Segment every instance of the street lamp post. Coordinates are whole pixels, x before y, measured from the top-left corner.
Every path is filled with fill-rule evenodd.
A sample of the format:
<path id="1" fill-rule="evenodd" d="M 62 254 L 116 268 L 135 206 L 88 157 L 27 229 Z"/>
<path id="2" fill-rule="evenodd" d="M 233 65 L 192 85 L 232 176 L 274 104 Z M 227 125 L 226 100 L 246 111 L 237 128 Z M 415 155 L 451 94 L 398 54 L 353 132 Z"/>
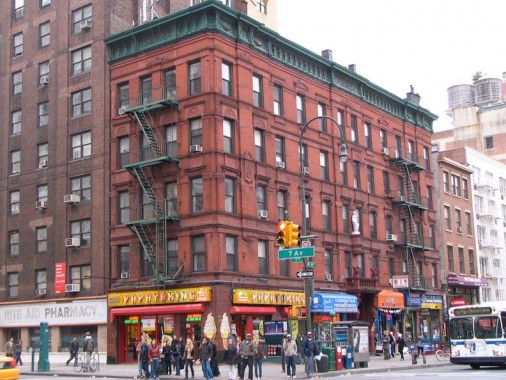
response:
<path id="1" fill-rule="evenodd" d="M 300 192 L 302 223 L 302 235 L 301 239 L 307 239 L 307 228 L 306 205 L 304 178 L 304 162 L 302 152 L 303 148 L 302 143 L 304 134 L 308 127 L 313 121 L 322 119 L 331 121 L 338 127 L 340 132 L 341 144 L 339 148 L 339 158 L 342 163 L 346 162 L 348 158 L 347 148 L 345 144 L 345 136 L 343 127 L 333 118 L 328 116 L 317 116 L 306 122 L 302 129 L 300 134 L 299 145 L 300 175 Z M 304 278 L 304 287 L 306 311 L 306 332 L 312 331 L 312 325 L 310 309 L 311 298 L 314 291 L 314 278 Z M 304 258 L 304 269 L 308 270 L 308 258 Z"/>

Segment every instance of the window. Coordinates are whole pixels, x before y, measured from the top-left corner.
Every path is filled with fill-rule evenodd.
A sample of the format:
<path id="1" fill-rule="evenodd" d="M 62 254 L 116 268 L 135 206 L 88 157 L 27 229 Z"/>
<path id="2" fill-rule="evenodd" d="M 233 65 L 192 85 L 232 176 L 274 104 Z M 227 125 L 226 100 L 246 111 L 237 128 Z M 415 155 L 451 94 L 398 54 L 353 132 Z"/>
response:
<path id="1" fill-rule="evenodd" d="M 273 86 L 273 110 L 274 114 L 278 116 L 282 116 L 283 114 L 283 88 L 281 85 L 275 84 Z"/>
<path id="2" fill-rule="evenodd" d="M 118 150 L 119 158 L 118 162 L 119 164 L 118 168 L 123 168 L 127 165 L 129 164 L 129 137 L 127 136 L 128 137 L 123 137 L 119 138 L 118 143 Z"/>
<path id="3" fill-rule="evenodd" d="M 164 72 L 164 77 L 165 95 L 167 98 L 175 100 L 177 95 L 176 80 L 176 72 L 175 68 L 170 68 Z"/>
<path id="4" fill-rule="evenodd" d="M 43 8 L 48 6 L 51 5 L 51 0 L 40 0 L 40 7 Z"/>
<path id="5" fill-rule="evenodd" d="M 42 289 L 46 290 L 47 286 L 47 272 L 45 269 L 35 270 L 35 289 L 38 290 L 42 290 Z"/>
<path id="6" fill-rule="evenodd" d="M 337 121 L 339 126 L 344 127 L 345 125 L 345 114 L 343 110 L 338 110 L 337 113 Z"/>
<path id="7" fill-rule="evenodd" d="M 426 170 L 430 170 L 430 157 L 429 148 L 424 146 L 423 151 L 424 166 Z"/>
<path id="8" fill-rule="evenodd" d="M 494 147 L 494 143 L 493 136 L 486 136 L 485 139 L 485 149 L 493 149 Z"/>
<path id="9" fill-rule="evenodd" d="M 266 187 L 263 185 L 257 185 L 256 188 L 256 193 L 257 211 L 266 210 L 267 210 L 267 205 L 266 198 L 267 194 Z"/>
<path id="10" fill-rule="evenodd" d="M 380 143 L 382 148 L 388 148 L 387 135 L 387 131 L 384 129 L 380 129 Z"/>
<path id="11" fill-rule="evenodd" d="M 8 272 L 7 277 L 8 297 L 13 298 L 18 296 L 19 279 L 19 275 L 16 271 L 15 273 L 9 273 Z"/>
<path id="12" fill-rule="evenodd" d="M 459 273 L 463 274 L 464 273 L 465 273 L 464 253 L 464 248 L 462 247 L 458 247 L 459 265 Z"/>
<path id="13" fill-rule="evenodd" d="M 267 241 L 259 240 L 257 245 L 258 249 L 258 273 L 261 274 L 269 274 L 269 270 L 268 249 L 268 243 Z"/>
<path id="14" fill-rule="evenodd" d="M 366 146 L 368 149 L 372 149 L 372 137 L 371 124 L 367 122 L 365 122 L 364 125 L 364 133 L 366 142 Z"/>
<path id="15" fill-rule="evenodd" d="M 140 79 L 140 85 L 141 95 L 140 104 L 147 104 L 151 102 L 152 100 L 152 92 L 153 94 L 152 85 L 152 80 L 151 76 L 146 76 Z"/>
<path id="16" fill-rule="evenodd" d="M 150 220 L 156 218 L 156 210 L 154 206 L 154 203 L 150 198 L 145 191 L 142 191 L 141 196 L 141 219 L 148 220 Z"/>
<path id="17" fill-rule="evenodd" d="M 342 212 L 343 228 L 343 232 L 346 233 L 350 233 L 350 228 L 349 209 L 349 205 L 343 205 L 342 208 Z"/>
<path id="18" fill-rule="evenodd" d="M 233 96 L 232 79 L 232 65 L 228 63 L 224 62 L 222 62 L 222 94 L 226 96 Z"/>
<path id="19" fill-rule="evenodd" d="M 130 209 L 129 204 L 129 192 L 127 191 L 120 191 L 122 192 L 118 192 L 118 210 L 119 208 L 118 217 L 118 223 L 121 224 L 125 224 L 130 221 L 129 220 L 129 213 Z"/>
<path id="20" fill-rule="evenodd" d="M 228 119 L 224 119 L 223 122 L 223 134 L 224 142 L 223 140 L 224 148 L 224 152 L 232 154 L 235 153 L 234 134 L 234 125 L 232 120 Z"/>
<path id="21" fill-rule="evenodd" d="M 37 186 L 37 201 L 47 201 L 48 199 L 48 185 L 46 184 L 41 185 Z"/>
<path id="22" fill-rule="evenodd" d="M 359 190 L 361 189 L 360 172 L 360 163 L 357 161 L 353 161 L 353 176 L 354 174 L 353 182 L 353 186 L 354 188 Z"/>
<path id="23" fill-rule="evenodd" d="M 471 275 L 475 275 L 476 273 L 476 267 L 475 262 L 474 251 L 471 249 L 468 250 L 469 266 L 469 274 Z"/>
<path id="24" fill-rule="evenodd" d="M 168 254 L 167 272 L 170 274 L 176 274 L 179 268 L 180 264 L 178 258 L 178 240 L 176 239 L 171 239 L 167 240 L 167 256 Z"/>
<path id="25" fill-rule="evenodd" d="M 14 3 L 14 19 L 16 20 L 24 16 L 24 0 L 15 0 Z"/>
<path id="26" fill-rule="evenodd" d="M 444 223 L 446 230 L 451 230 L 451 224 L 450 207 L 448 206 L 444 206 Z"/>
<path id="27" fill-rule="evenodd" d="M 118 110 L 122 107 L 128 108 L 130 102 L 129 95 L 129 83 L 118 84 L 118 91 L 117 89 L 118 99 Z"/>
<path id="28" fill-rule="evenodd" d="M 38 68 L 39 80 L 39 84 L 41 84 L 42 85 L 45 79 L 49 77 L 50 69 L 50 63 L 49 61 L 46 61 L 39 63 Z"/>
<path id="29" fill-rule="evenodd" d="M 81 28 L 81 22 L 87 20 L 91 21 L 92 15 L 92 6 L 91 4 L 84 7 L 78 9 L 72 12 L 72 26 L 73 34 L 78 34 L 85 30 Z"/>
<path id="30" fill-rule="evenodd" d="M 22 123 L 22 111 L 20 110 L 16 110 L 11 113 L 11 134 L 17 134 L 21 133 Z"/>
<path id="31" fill-rule="evenodd" d="M 443 171 L 443 188 L 446 193 L 449 193 L 450 189 L 449 180 L 449 173 L 447 171 Z"/>
<path id="32" fill-rule="evenodd" d="M 279 190 L 276 195 L 277 201 L 278 219 L 281 220 L 285 220 L 286 216 L 287 208 L 286 209 L 287 196 L 287 192 L 283 190 Z"/>
<path id="33" fill-rule="evenodd" d="M 395 137 L 395 158 L 398 158 L 403 157 L 402 146 L 402 141 L 401 136 L 397 135 Z"/>
<path id="34" fill-rule="evenodd" d="M 259 12 L 263 14 L 267 14 L 267 8 L 266 1 L 264 0 L 257 0 L 257 8 Z"/>
<path id="35" fill-rule="evenodd" d="M 320 173 L 321 179 L 325 181 L 329 181 L 329 177 L 328 158 L 328 153 L 326 152 L 322 152 L 321 150 L 320 155 Z"/>
<path id="36" fill-rule="evenodd" d="M 276 163 L 279 165 L 277 166 L 282 165 L 278 163 L 285 163 L 285 141 L 283 137 L 277 136 L 276 135 L 275 139 L 276 159 Z"/>
<path id="37" fill-rule="evenodd" d="M 11 174 L 19 174 L 21 169 L 21 154 L 20 150 L 16 150 L 11 152 Z"/>
<path id="38" fill-rule="evenodd" d="M 47 252 L 47 239 L 48 241 L 47 227 L 38 227 L 35 232 L 36 234 L 36 252 L 38 253 L 42 253 Z"/>
<path id="39" fill-rule="evenodd" d="M 189 81 L 190 79 L 189 86 L 189 94 L 190 96 L 200 94 L 201 92 L 201 65 L 200 61 L 198 61 L 189 64 Z"/>
<path id="40" fill-rule="evenodd" d="M 352 276 L 352 259 L 351 252 L 347 251 L 345 253 L 345 260 L 344 277 L 347 278 L 351 278 Z"/>
<path id="41" fill-rule="evenodd" d="M 462 194 L 464 199 L 469 199 L 468 181 L 467 179 L 463 178 L 462 179 Z"/>
<path id="42" fill-rule="evenodd" d="M 437 276 L 437 265 L 436 263 L 432 263 L 431 266 L 431 285 L 433 289 L 437 289 L 438 285 Z"/>
<path id="43" fill-rule="evenodd" d="M 49 103 L 50 102 L 47 101 L 40 103 L 38 105 L 38 127 L 44 127 L 48 126 L 49 122 Z"/>
<path id="44" fill-rule="evenodd" d="M 79 284 L 81 291 L 91 290 L 91 269 L 90 265 L 83 265 L 79 266 L 70 266 L 70 282 L 73 284 Z"/>
<path id="45" fill-rule="evenodd" d="M 227 265 L 226 271 L 237 271 L 237 237 L 235 236 L 226 236 L 226 253 L 227 257 L 226 261 Z"/>
<path id="46" fill-rule="evenodd" d="M 357 143 L 359 142 L 358 133 L 358 120 L 356 115 L 351 115 L 351 141 L 355 143 Z"/>
<path id="47" fill-rule="evenodd" d="M 236 211 L 236 182 L 234 178 L 225 178 L 225 212 L 231 213 L 235 213 Z"/>
<path id="48" fill-rule="evenodd" d="M 190 120 L 190 145 L 202 145 L 202 119 L 198 118 Z"/>
<path id="49" fill-rule="evenodd" d="M 299 153 L 300 159 L 302 162 L 303 167 L 308 167 L 308 159 L 307 150 L 307 146 L 306 144 L 302 144 L 302 146 L 299 145 Z"/>
<path id="50" fill-rule="evenodd" d="M 451 176 L 452 186 L 452 194 L 455 196 L 461 196 L 461 192 L 460 177 L 452 174 Z"/>
<path id="51" fill-rule="evenodd" d="M 71 236 L 69 237 L 76 238 L 80 238 L 80 246 L 87 246 L 91 244 L 91 222 L 88 218 L 83 220 L 70 222 L 70 228 Z"/>
<path id="52" fill-rule="evenodd" d="M 170 124 L 165 127 L 166 154 L 167 156 L 173 158 L 177 158 L 178 156 L 178 148 L 177 129 L 176 124 Z"/>
<path id="53" fill-rule="evenodd" d="M 130 249 L 129 245 L 120 245 L 122 246 L 118 246 L 118 270 L 120 273 L 125 272 L 129 273 L 130 271 Z"/>
<path id="54" fill-rule="evenodd" d="M 304 205 L 306 212 L 305 211 L 306 221 L 306 227 L 309 228 L 311 227 L 311 207 L 310 200 L 309 196 L 306 195 L 304 201 Z"/>
<path id="55" fill-rule="evenodd" d="M 305 100 L 305 96 L 298 94 L 296 96 L 296 111 L 297 123 L 301 123 L 301 124 L 306 122 Z"/>
<path id="56" fill-rule="evenodd" d="M 19 256 L 20 248 L 20 236 L 19 231 L 10 231 L 9 234 L 9 256 Z"/>
<path id="57" fill-rule="evenodd" d="M 370 212 L 369 215 L 369 220 L 370 234 L 371 238 L 376 239 L 377 239 L 378 236 L 377 231 L 377 213 L 375 212 Z"/>
<path id="58" fill-rule="evenodd" d="M 40 165 L 41 161 L 48 161 L 48 143 L 42 143 L 37 146 L 37 160 L 36 164 L 38 168 L 39 167 L 42 165 Z"/>
<path id="59" fill-rule="evenodd" d="M 193 272 L 198 272 L 205 271 L 206 267 L 205 255 L 206 257 L 205 249 L 204 236 L 193 236 L 191 239 L 191 244 L 193 264 Z"/>
<path id="60" fill-rule="evenodd" d="M 409 142 L 408 140 L 408 151 L 409 159 L 414 162 L 418 162 L 416 155 L 415 146 L 414 142 L 410 140 Z"/>
<path id="61" fill-rule="evenodd" d="M 385 226 L 387 234 L 391 234 L 392 232 L 392 215 L 388 214 L 385 217 Z"/>
<path id="62" fill-rule="evenodd" d="M 23 78 L 22 71 L 19 71 L 12 74 L 12 93 L 13 95 L 17 95 L 22 93 L 22 86 Z"/>
<path id="63" fill-rule="evenodd" d="M 72 93 L 71 97 L 72 101 L 72 117 L 75 117 L 91 113 L 91 108 L 92 92 L 90 88 L 82 90 Z"/>
<path id="64" fill-rule="evenodd" d="M 264 138 L 264 131 L 259 129 L 255 129 L 254 132 L 255 155 L 255 160 L 259 162 L 265 162 Z"/>
<path id="65" fill-rule="evenodd" d="M 455 223 L 458 231 L 462 226 L 461 210 L 459 209 L 455 209 Z"/>
<path id="66" fill-rule="evenodd" d="M 167 204 L 167 212 L 169 217 L 176 217 L 178 216 L 178 212 L 177 195 L 178 197 L 177 188 L 177 182 L 173 181 L 174 182 L 170 182 L 166 183 L 165 188 L 165 196 Z"/>
<path id="67" fill-rule="evenodd" d="M 391 192 L 390 181 L 390 176 L 388 171 L 383 171 L 383 182 L 384 192 L 385 194 L 389 194 Z"/>
<path id="68" fill-rule="evenodd" d="M 40 23 L 39 30 L 39 47 L 45 47 L 49 45 L 50 43 L 50 22 L 48 21 L 41 24 Z"/>
<path id="69" fill-rule="evenodd" d="M 331 222 L 331 202 L 325 199 L 322 203 L 322 219 L 323 229 L 326 231 L 331 231 L 332 227 Z"/>
<path id="70" fill-rule="evenodd" d="M 253 94 L 253 106 L 261 108 L 263 107 L 263 94 L 262 77 L 259 76 L 254 74 L 252 78 Z"/>
<path id="71" fill-rule="evenodd" d="M 326 105 L 322 103 L 318 103 L 317 106 L 317 116 L 321 117 L 326 115 Z M 327 130 L 327 120 L 324 118 L 319 118 L 318 121 L 320 131 L 326 132 Z"/>
<path id="72" fill-rule="evenodd" d="M 15 34 L 13 37 L 13 56 L 16 57 L 23 55 L 23 33 L 22 32 Z"/>
<path id="73" fill-rule="evenodd" d="M 342 180 L 342 185 L 344 186 L 348 186 L 348 167 L 347 162 L 340 162 L 340 172 Z"/>
<path id="74" fill-rule="evenodd" d="M 435 232 L 434 234 L 435 229 L 434 225 L 430 225 L 428 230 L 429 234 L 429 246 L 434 249 L 435 247 Z"/>
<path id="75" fill-rule="evenodd" d="M 448 266 L 448 270 L 451 272 L 455 272 L 454 258 L 453 255 L 453 246 L 449 245 L 447 245 L 447 250 Z"/>
<path id="76" fill-rule="evenodd" d="M 333 271 L 333 259 L 332 250 L 330 249 L 325 249 L 324 254 L 324 267 L 325 275 L 329 275 L 332 279 Z"/>
<path id="77" fill-rule="evenodd" d="M 368 188 L 368 192 L 371 194 L 375 194 L 375 188 L 374 171 L 373 167 L 369 166 L 367 166 L 367 179 L 368 183 L 367 184 Z"/>
<path id="78" fill-rule="evenodd" d="M 190 185 L 191 197 L 191 213 L 199 213 L 203 211 L 203 184 L 202 179 L 203 178 L 200 177 L 191 179 Z"/>
<path id="79" fill-rule="evenodd" d="M 91 156 L 91 132 L 83 132 L 85 133 L 80 133 L 72 136 L 71 140 L 72 142 L 72 159 L 78 159 Z"/>
<path id="80" fill-rule="evenodd" d="M 470 212 L 465 212 L 465 217 L 466 231 L 467 235 L 472 235 L 472 231 L 471 214 Z"/>
<path id="81" fill-rule="evenodd" d="M 433 189 L 431 186 L 427 186 L 426 188 L 427 194 L 427 205 L 428 209 L 432 210 L 433 208 L 434 203 L 433 202 Z"/>
<path id="82" fill-rule="evenodd" d="M 72 67 L 72 75 L 78 75 L 87 72 L 91 70 L 92 62 L 92 50 L 91 46 L 87 46 L 76 50 L 71 53 Z M 128 83 L 127 86 L 128 89 Z"/>

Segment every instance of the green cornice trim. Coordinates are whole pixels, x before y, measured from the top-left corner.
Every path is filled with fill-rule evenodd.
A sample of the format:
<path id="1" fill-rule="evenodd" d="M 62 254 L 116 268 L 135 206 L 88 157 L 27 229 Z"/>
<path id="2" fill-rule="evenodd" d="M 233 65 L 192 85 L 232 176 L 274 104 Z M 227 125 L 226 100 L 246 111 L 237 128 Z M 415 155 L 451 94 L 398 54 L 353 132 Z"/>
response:
<path id="1" fill-rule="evenodd" d="M 329 60 L 283 37 L 271 29 L 242 13 L 238 12 L 216 0 L 209 0 L 106 38 L 104 41 L 107 47 L 109 64 L 150 51 L 205 32 L 218 33 L 261 53 L 278 62 L 326 84 L 344 91 L 377 108 L 400 119 L 411 123 L 433 133 L 433 122 L 438 116 L 412 102 L 400 98 L 345 67 Z"/>

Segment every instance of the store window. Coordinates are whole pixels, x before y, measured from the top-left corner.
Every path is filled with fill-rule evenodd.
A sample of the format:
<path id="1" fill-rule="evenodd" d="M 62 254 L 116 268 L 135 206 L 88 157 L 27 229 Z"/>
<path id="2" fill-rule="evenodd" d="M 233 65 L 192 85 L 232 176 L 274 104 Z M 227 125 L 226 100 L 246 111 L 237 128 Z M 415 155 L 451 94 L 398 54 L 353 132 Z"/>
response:
<path id="1" fill-rule="evenodd" d="M 91 335 L 96 345 L 97 339 L 97 326 L 71 326 L 67 327 L 60 327 L 61 336 L 61 340 L 58 346 L 58 352 L 69 352 L 70 343 L 75 335 L 79 344 L 79 347 L 83 347 L 84 340 L 86 332 L 90 332 Z"/>

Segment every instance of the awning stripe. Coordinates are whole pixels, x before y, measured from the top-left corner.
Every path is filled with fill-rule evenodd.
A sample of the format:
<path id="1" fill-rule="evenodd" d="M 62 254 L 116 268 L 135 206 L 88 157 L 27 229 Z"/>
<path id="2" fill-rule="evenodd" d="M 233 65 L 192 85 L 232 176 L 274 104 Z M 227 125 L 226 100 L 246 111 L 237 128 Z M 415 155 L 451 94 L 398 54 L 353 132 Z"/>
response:
<path id="1" fill-rule="evenodd" d="M 142 315 L 151 314 L 155 315 L 164 314 L 169 314 L 190 313 L 203 312 L 205 309 L 204 304 L 200 303 L 192 303 L 190 304 L 167 305 L 159 306 L 142 306 L 134 307 L 112 308 L 110 312 L 110 321 L 114 320 L 116 316 L 133 315 Z"/>
<path id="2" fill-rule="evenodd" d="M 231 306 L 230 309 L 230 314 L 251 314 L 256 315 L 275 314 L 277 310 L 276 311 L 276 307 L 256 306 Z"/>

